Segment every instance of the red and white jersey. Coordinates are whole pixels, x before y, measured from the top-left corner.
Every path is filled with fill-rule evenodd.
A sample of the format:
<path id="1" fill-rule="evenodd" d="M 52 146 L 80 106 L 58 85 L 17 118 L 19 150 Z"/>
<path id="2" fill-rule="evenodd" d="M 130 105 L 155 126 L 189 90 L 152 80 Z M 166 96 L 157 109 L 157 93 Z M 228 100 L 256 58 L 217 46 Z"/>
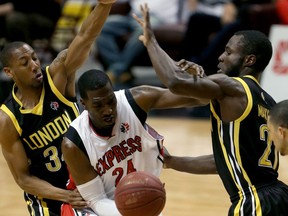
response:
<path id="1" fill-rule="evenodd" d="M 104 189 L 109 199 L 114 199 L 114 191 L 118 182 L 129 173 L 135 171 L 147 171 L 159 177 L 163 166 L 163 137 L 147 124 L 143 126 L 130 105 L 123 90 L 115 92 L 117 100 L 117 117 L 113 131 L 113 137 L 102 137 L 96 133 L 89 123 L 88 113 L 86 110 L 76 119 L 69 125 L 76 130 L 80 139 L 76 140 L 71 140 L 82 149 L 84 145 L 91 164 L 97 172 L 103 181 Z"/>

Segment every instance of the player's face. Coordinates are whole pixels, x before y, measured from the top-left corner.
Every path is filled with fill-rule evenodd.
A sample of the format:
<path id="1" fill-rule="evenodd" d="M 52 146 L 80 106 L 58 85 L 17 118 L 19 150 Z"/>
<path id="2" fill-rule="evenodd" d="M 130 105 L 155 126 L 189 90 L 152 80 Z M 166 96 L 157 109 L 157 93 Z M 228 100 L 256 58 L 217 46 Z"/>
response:
<path id="1" fill-rule="evenodd" d="M 288 155 L 288 129 L 280 126 L 277 126 L 270 121 L 270 117 L 268 117 L 267 124 L 269 135 L 270 138 L 273 142 L 277 151 L 279 151 L 281 155 Z"/>
<path id="2" fill-rule="evenodd" d="M 242 51 L 243 48 L 241 40 L 240 40 L 242 36 L 234 35 L 228 42 L 225 48 L 225 51 L 219 56 L 218 61 L 219 61 L 217 74 L 218 73 L 224 73 L 232 77 L 237 77 L 242 69 L 244 58 Z"/>
<path id="3" fill-rule="evenodd" d="M 87 94 L 88 99 L 84 100 L 85 109 L 87 109 L 89 113 L 90 118 L 93 124 L 97 129 L 106 130 L 111 130 L 114 126 L 117 114 L 117 100 L 114 93 L 113 89 L 110 83 L 108 82 L 105 87 L 98 89 L 99 90 L 88 91 Z"/>
<path id="4" fill-rule="evenodd" d="M 32 87 L 42 87 L 43 80 L 43 76 L 41 70 L 40 62 L 35 52 L 29 45 L 26 44 L 14 50 L 12 54 L 12 58 L 11 58 L 9 67 L 5 67 L 4 70 L 8 76 L 12 78 L 18 87 L 25 87 L 23 88 Z"/>

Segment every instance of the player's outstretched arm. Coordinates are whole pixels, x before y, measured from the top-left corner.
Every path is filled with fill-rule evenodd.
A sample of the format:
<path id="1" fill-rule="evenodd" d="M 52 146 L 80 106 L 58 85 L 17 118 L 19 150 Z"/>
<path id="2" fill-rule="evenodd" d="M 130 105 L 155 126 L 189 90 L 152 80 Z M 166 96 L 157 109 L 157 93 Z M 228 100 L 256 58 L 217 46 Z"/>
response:
<path id="1" fill-rule="evenodd" d="M 95 40 L 100 33 L 105 22 L 110 12 L 112 5 L 116 0 L 100 0 L 88 16 L 83 22 L 79 31 L 67 49 L 59 53 L 59 54 L 51 64 L 49 67 L 49 71 L 52 77 L 54 83 L 58 90 L 63 94 L 68 97 L 75 97 L 75 73 L 82 65 L 86 60 L 90 52 L 92 46 Z"/>
<path id="2" fill-rule="evenodd" d="M 160 48 L 162 47 L 159 46 L 152 29 L 151 26 L 150 21 L 150 17 L 148 5 L 146 3 L 142 5 L 140 5 L 140 6 L 142 13 L 142 18 L 139 17 L 135 14 L 133 14 L 134 19 L 139 23 L 143 30 L 143 34 L 139 36 L 139 40 L 143 42 L 144 46 L 146 46 L 149 55 L 152 62 L 154 68 L 161 81 L 162 81 L 165 86 L 168 86 L 169 82 L 169 78 L 168 76 L 170 73 L 165 74 L 165 76 L 160 73 L 157 72 L 160 71 L 164 71 L 168 70 L 177 71 L 181 71 L 181 68 L 177 65 L 175 61 L 169 57 L 165 51 Z M 189 77 L 189 73 L 185 74 L 188 78 Z M 161 64 L 160 61 L 164 61 Z"/>
<path id="3" fill-rule="evenodd" d="M 185 172 L 193 174 L 217 174 L 217 171 L 213 154 L 209 155 L 205 155 L 193 157 L 177 156 L 170 155 L 170 154 L 166 148 L 164 146 L 164 168 L 170 168 L 181 172 Z"/>
<path id="4" fill-rule="evenodd" d="M 194 63 L 183 60 L 179 63 L 174 61 L 159 45 L 152 30 L 150 25 L 149 14 L 149 9 L 146 3 L 141 6 L 142 15 L 142 19 L 134 15 L 134 17 L 142 28 L 144 33 L 139 38 L 143 43 L 146 47 L 154 69 L 162 83 L 174 93 L 177 94 L 189 97 L 208 99 L 221 98 L 223 97 L 223 92 L 219 85 L 215 80 L 208 77 L 204 76 L 203 68 L 201 66 Z M 220 76 L 217 81 L 223 79 Z"/>
<path id="5" fill-rule="evenodd" d="M 133 97 L 136 102 L 141 108 L 143 110 L 148 113 L 150 110 L 155 109 L 181 108 L 186 107 L 191 107 L 207 105 L 209 102 L 209 100 L 192 98 L 190 97 L 185 97 L 177 95 L 172 93 L 169 89 L 160 87 L 145 85 L 140 85 L 142 86 L 137 86 L 130 89 L 131 94 L 132 93 Z"/>

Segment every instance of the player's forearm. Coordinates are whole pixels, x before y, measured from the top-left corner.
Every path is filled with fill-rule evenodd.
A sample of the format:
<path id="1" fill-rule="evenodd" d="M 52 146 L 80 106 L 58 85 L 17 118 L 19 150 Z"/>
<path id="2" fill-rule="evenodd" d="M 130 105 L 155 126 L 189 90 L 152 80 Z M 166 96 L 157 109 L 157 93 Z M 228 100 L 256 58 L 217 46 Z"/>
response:
<path id="1" fill-rule="evenodd" d="M 103 26 L 110 12 L 112 4 L 102 4 L 98 3 L 91 13 L 89 15 L 83 22 L 79 31 L 69 46 L 67 56 L 65 59 L 65 72 L 68 79 L 73 80 L 73 86 L 74 84 L 74 80 L 73 76 L 75 75 L 75 71 L 79 69 L 81 65 L 85 62 L 89 55 L 91 48 L 97 37 L 100 33 Z M 57 71 L 59 70 L 54 69 Z"/>
<path id="2" fill-rule="evenodd" d="M 117 216 L 121 216 L 117 208 L 114 200 L 108 199 L 103 185 L 102 179 L 98 176 L 90 181 L 80 185 L 76 185 L 79 191 L 85 200 L 89 202 L 89 206 L 96 214 L 101 215 Z"/>
<path id="3" fill-rule="evenodd" d="M 49 199 L 56 200 L 69 203 L 68 199 L 70 198 L 69 194 L 73 192 L 65 189 L 63 189 L 59 188 L 52 185 L 48 182 L 38 178 L 34 176 L 30 176 L 30 177 L 21 178 L 20 180 L 17 180 L 17 183 L 20 187 L 22 189 L 27 193 L 37 196 Z"/>
<path id="4" fill-rule="evenodd" d="M 164 160 L 166 168 L 170 168 L 181 172 L 185 172 L 193 174 L 217 174 L 217 172 L 214 158 L 213 154 L 209 155 L 206 155 L 195 157 L 172 156 L 166 156 Z"/>
<path id="5" fill-rule="evenodd" d="M 156 37 L 151 38 L 147 45 L 147 50 L 152 63 L 154 69 L 157 75 L 164 85 L 169 88 L 171 81 L 175 78 L 177 69 L 178 70 L 180 70 L 176 65 L 174 60 L 170 58 L 168 54 L 161 48 L 155 38 Z"/>
<path id="6" fill-rule="evenodd" d="M 94 42 L 95 38 L 99 35 L 106 20 L 109 15 L 112 5 L 113 4 L 105 4 L 97 3 L 97 4 L 90 14 L 83 22 L 79 31 L 78 35 L 84 35 L 86 40 Z"/>

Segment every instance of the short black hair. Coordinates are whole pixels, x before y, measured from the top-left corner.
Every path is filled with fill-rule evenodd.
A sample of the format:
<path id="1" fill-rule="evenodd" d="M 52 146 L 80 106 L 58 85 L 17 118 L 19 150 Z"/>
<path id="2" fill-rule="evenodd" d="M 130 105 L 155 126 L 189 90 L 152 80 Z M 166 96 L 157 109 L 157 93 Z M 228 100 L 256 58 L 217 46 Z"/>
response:
<path id="1" fill-rule="evenodd" d="M 269 112 L 269 118 L 272 124 L 273 124 L 287 128 L 288 128 L 288 100 L 283 100 L 272 107 Z"/>
<path id="2" fill-rule="evenodd" d="M 14 50 L 19 48 L 20 47 L 21 47 L 27 43 L 20 41 L 14 41 L 16 42 L 12 42 L 5 45 L 1 51 L 0 56 L 0 61 L 3 67 L 7 67 L 10 66 L 10 59 L 12 58 L 12 54 Z"/>
<path id="3" fill-rule="evenodd" d="M 111 81 L 105 72 L 96 69 L 92 69 L 83 73 L 80 77 L 78 81 L 78 90 L 81 98 L 85 99 L 86 97 L 87 99 L 87 91 L 92 90 L 96 90 L 105 86 L 108 82 L 112 85 Z"/>
<path id="4" fill-rule="evenodd" d="M 271 41 L 269 39 L 265 34 L 259 31 L 255 30 L 242 30 L 244 31 L 239 31 L 234 34 L 235 35 L 242 35 L 243 37 L 242 41 L 243 45 L 243 51 L 245 55 L 254 54 L 256 57 L 256 61 L 254 65 L 253 66 L 254 69 L 258 71 L 263 71 L 269 63 L 271 59 L 273 52 Z"/>

